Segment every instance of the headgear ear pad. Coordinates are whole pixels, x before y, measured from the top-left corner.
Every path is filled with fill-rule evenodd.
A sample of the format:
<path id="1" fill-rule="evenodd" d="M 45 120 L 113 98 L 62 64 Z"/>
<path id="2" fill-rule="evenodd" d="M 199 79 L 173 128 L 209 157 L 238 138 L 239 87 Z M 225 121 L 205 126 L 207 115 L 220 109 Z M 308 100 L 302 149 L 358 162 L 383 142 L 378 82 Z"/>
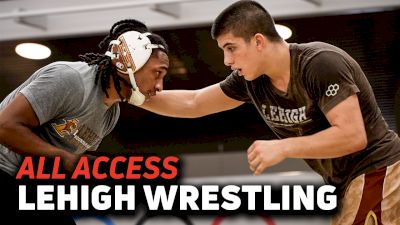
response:
<path id="1" fill-rule="evenodd" d="M 141 105 L 145 100 L 145 96 L 140 92 L 135 80 L 134 76 L 134 72 L 138 71 L 147 62 L 151 55 L 153 48 L 165 48 L 161 45 L 152 44 L 149 38 L 147 37 L 151 33 L 142 33 L 135 31 L 128 31 L 119 36 L 116 40 L 110 41 L 110 45 L 109 50 L 105 54 L 112 58 L 112 63 L 116 66 L 118 71 L 124 74 L 128 74 L 129 76 L 132 87 L 132 94 L 128 102 L 135 105 Z"/>

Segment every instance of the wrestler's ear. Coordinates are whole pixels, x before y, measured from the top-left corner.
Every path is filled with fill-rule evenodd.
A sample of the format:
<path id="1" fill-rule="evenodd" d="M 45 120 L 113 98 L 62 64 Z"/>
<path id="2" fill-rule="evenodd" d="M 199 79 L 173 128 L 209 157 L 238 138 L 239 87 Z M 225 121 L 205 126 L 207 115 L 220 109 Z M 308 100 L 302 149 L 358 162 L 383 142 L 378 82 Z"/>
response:
<path id="1" fill-rule="evenodd" d="M 266 44 L 266 38 L 263 34 L 259 33 L 256 33 L 253 38 L 254 38 L 255 43 L 257 48 L 260 49 L 264 48 Z"/>

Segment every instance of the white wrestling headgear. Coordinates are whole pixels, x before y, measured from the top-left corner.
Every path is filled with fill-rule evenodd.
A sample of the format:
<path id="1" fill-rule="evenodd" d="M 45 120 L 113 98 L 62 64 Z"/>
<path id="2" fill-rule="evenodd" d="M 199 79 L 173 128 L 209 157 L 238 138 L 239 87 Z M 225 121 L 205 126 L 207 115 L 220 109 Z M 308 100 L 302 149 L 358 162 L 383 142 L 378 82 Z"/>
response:
<path id="1" fill-rule="evenodd" d="M 127 103 L 138 106 L 143 104 L 145 100 L 145 96 L 140 92 L 135 80 L 134 73 L 140 69 L 149 60 L 153 48 L 160 48 L 164 49 L 164 46 L 156 44 L 152 44 L 150 40 L 147 36 L 152 34 L 148 32 L 142 33 L 135 31 L 128 31 L 119 36 L 116 40 L 110 41 L 109 46 L 109 50 L 104 54 L 112 58 L 112 63 L 116 66 L 118 71 L 124 74 L 128 74 L 132 87 L 132 93 Z"/>

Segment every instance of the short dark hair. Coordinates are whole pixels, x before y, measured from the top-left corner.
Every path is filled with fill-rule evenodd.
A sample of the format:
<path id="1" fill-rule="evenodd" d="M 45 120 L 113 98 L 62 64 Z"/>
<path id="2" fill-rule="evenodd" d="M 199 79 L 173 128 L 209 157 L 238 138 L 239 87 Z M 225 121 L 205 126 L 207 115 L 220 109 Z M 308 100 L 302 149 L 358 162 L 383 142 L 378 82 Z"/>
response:
<path id="1" fill-rule="evenodd" d="M 281 41 L 282 39 L 277 32 L 275 28 L 275 24 L 273 19 L 266 9 L 257 2 L 249 0 L 241 0 L 234 3 L 222 11 L 219 15 L 215 20 L 212 26 L 211 31 L 211 35 L 214 40 L 221 35 L 231 32 L 234 36 L 244 38 L 247 42 L 253 36 L 257 33 L 261 33 L 272 41 Z"/>
<path id="2" fill-rule="evenodd" d="M 113 77 L 115 87 L 120 98 L 123 99 L 120 92 L 121 90 L 120 81 L 124 83 L 129 86 L 131 85 L 126 81 L 118 76 L 116 68 L 112 63 L 112 59 L 104 54 L 106 52 L 109 46 L 110 41 L 115 40 L 122 34 L 129 31 L 137 31 L 141 33 L 150 32 L 146 25 L 139 21 L 132 19 L 127 19 L 116 22 L 111 28 L 108 35 L 98 44 L 99 48 L 103 50 L 103 54 L 93 53 L 87 53 L 83 55 L 78 55 L 81 59 L 90 65 L 99 65 L 96 73 L 95 84 L 100 80 L 103 92 L 109 97 L 107 90 L 110 86 L 110 77 Z M 156 34 L 152 33 L 148 37 L 153 44 L 161 45 L 165 48 L 157 48 L 152 50 L 152 55 L 155 55 L 158 51 L 162 51 L 168 54 L 168 47 L 164 39 L 160 36 Z"/>

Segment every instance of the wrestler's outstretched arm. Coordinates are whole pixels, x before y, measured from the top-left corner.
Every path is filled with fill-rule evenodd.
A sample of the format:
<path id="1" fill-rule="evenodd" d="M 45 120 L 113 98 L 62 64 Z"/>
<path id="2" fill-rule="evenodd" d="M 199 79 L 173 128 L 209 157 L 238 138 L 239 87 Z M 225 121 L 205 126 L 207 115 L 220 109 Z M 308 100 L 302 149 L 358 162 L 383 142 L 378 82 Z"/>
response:
<path id="1" fill-rule="evenodd" d="M 165 116 L 187 118 L 195 118 L 232 109 L 241 105 L 245 102 L 238 101 L 227 96 L 222 90 L 219 84 L 215 84 L 204 88 L 196 90 L 165 90 L 152 97 L 151 99 L 141 106 L 141 107 L 152 112 Z"/>

